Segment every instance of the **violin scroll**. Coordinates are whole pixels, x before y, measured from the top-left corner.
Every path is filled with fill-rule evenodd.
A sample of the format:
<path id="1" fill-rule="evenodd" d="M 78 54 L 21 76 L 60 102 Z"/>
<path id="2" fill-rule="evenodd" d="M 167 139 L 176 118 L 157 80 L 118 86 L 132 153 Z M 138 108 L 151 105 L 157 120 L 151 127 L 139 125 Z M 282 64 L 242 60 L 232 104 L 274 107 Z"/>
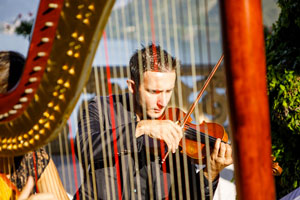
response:
<path id="1" fill-rule="evenodd" d="M 282 173 L 283 169 L 280 167 L 278 162 L 274 162 L 276 161 L 276 158 L 274 156 L 270 156 L 272 157 L 272 172 L 273 176 L 280 176 Z"/>

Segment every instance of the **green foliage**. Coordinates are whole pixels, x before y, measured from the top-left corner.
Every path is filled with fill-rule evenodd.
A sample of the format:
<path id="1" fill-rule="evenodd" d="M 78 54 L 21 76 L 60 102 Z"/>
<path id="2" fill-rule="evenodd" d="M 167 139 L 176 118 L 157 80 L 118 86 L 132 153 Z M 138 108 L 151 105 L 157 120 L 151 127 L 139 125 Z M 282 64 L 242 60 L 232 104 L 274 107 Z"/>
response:
<path id="1" fill-rule="evenodd" d="M 21 24 L 17 27 L 15 31 L 17 33 L 15 34 L 21 35 L 25 36 L 24 37 L 29 39 L 29 38 L 33 24 L 33 20 L 29 20 L 31 21 L 21 21 Z"/>
<path id="2" fill-rule="evenodd" d="M 278 3 L 281 8 L 281 12 L 278 20 L 273 27 L 273 31 L 267 38 L 266 42 L 267 64 L 267 71 L 269 98 L 271 115 L 272 131 L 272 145 L 273 153 L 283 170 L 281 177 L 276 177 L 276 183 L 277 197 L 280 198 L 300 186 L 300 159 L 298 152 L 300 141 L 300 45 L 299 41 L 300 31 L 300 2 L 292 0 L 278 0 Z"/>

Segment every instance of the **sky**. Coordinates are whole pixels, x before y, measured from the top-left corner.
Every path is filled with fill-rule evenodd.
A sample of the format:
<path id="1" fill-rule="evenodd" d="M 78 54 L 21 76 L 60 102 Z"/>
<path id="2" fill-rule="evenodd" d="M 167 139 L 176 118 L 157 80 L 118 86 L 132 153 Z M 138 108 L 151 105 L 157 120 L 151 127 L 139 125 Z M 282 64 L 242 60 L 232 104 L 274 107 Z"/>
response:
<path id="1" fill-rule="evenodd" d="M 26 19 L 30 18 L 29 13 L 35 15 L 39 0 L 1 0 L 0 9 L 0 50 L 12 50 L 17 51 L 26 56 L 28 48 L 29 47 L 29 43 L 28 39 L 27 39 L 22 36 L 18 36 L 12 33 L 15 26 L 19 23 L 20 19 Z M 11 28 L 9 29 L 5 28 L 8 24 Z M 21 18 L 17 17 L 21 14 Z"/>
<path id="2" fill-rule="evenodd" d="M 15 28 L 20 22 L 20 20 L 34 18 L 37 11 L 38 7 L 39 0 L 1 0 L 0 9 L 0 50 L 10 50 L 17 51 L 21 53 L 26 57 L 29 44 L 29 40 L 23 36 L 19 36 L 13 33 Z M 123 49 L 129 49 L 130 54 L 137 48 L 142 46 L 135 41 L 129 40 L 125 42 L 118 40 L 111 40 L 107 40 L 109 48 L 108 49 L 109 61 L 111 65 L 120 65 L 118 64 L 127 65 L 130 55 L 116 52 L 114 48 Z M 275 2 L 277 0 L 264 0 L 262 1 L 264 20 L 264 24 L 270 27 L 273 22 L 278 18 L 279 10 Z M 104 46 L 103 42 L 100 42 L 98 49 L 95 56 L 94 65 L 105 65 L 105 53 L 103 52 Z M 117 0 L 114 9 L 119 9 L 124 6 L 133 0 Z M 184 62 L 184 58 L 179 58 L 182 59 L 183 64 Z M 216 48 L 218 49 L 221 47 L 217 46 Z M 214 0 L 210 0 L 211 2 L 216 1 Z M 219 54 L 219 52 L 215 52 L 217 53 L 212 54 Z M 216 61 L 219 56 L 216 56 Z M 215 5 L 212 2 L 211 5 Z M 119 59 L 114 59 L 116 57 Z M 7 27 L 11 27 L 8 29 Z"/>

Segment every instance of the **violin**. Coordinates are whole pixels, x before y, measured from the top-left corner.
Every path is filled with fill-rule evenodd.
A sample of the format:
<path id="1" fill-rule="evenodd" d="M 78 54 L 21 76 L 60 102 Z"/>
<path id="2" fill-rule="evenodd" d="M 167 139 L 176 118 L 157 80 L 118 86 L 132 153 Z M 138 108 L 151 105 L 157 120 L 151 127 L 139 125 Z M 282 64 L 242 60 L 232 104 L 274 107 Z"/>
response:
<path id="1" fill-rule="evenodd" d="M 272 160 L 272 174 L 275 176 L 280 176 L 283 170 L 279 165 L 279 163 L 274 161 L 276 161 L 276 158 L 273 156 L 271 156 Z"/>
<path id="2" fill-rule="evenodd" d="M 209 145 L 209 149 L 213 148 L 217 139 L 220 138 L 221 142 L 228 143 L 228 135 L 225 130 L 220 124 L 214 123 L 208 123 L 204 121 L 198 125 L 192 124 L 192 119 L 190 116 L 201 97 L 204 91 L 208 85 L 213 76 L 220 65 L 225 55 L 221 55 L 221 56 L 217 63 L 212 70 L 205 82 L 198 95 L 196 99 L 188 110 L 187 114 L 182 111 L 178 108 L 170 108 L 166 109 L 165 113 L 161 118 L 161 120 L 171 120 L 182 126 L 183 131 L 184 135 L 183 139 L 179 143 L 179 145 L 182 149 L 181 153 L 185 153 L 188 157 L 198 162 L 201 158 L 204 164 L 205 163 L 206 151 L 205 145 Z M 275 163 L 275 159 L 276 158 L 272 157 L 272 173 L 274 176 L 278 176 L 282 174 L 282 169 L 276 161 Z M 162 160 L 162 163 L 164 163 L 170 151 L 168 151 Z"/>
<path id="3" fill-rule="evenodd" d="M 186 123 L 183 128 L 184 135 L 184 139 L 180 141 L 179 145 L 181 149 L 180 153 L 185 154 L 191 159 L 192 159 L 199 163 L 200 158 L 204 164 L 206 160 L 206 149 L 205 145 L 209 145 L 210 150 L 214 147 L 217 138 L 220 138 L 222 143 L 228 143 L 228 135 L 225 130 L 224 127 L 217 123 L 206 122 L 204 121 L 198 125 L 191 123 L 193 118 L 189 117 Z M 171 120 L 178 123 L 187 115 L 183 111 L 178 108 L 167 108 L 165 113 L 160 120 Z M 272 160 L 272 172 L 273 176 L 280 176 L 283 171 L 279 164 L 274 156 L 271 156 Z M 163 162 L 166 160 L 164 158 Z"/>
<path id="4" fill-rule="evenodd" d="M 184 138 L 180 141 L 179 145 L 182 149 L 181 153 L 185 153 L 188 157 L 197 161 L 200 159 L 202 159 L 204 163 L 206 155 L 205 145 L 209 145 L 210 149 L 214 147 L 217 138 L 220 138 L 222 142 L 227 143 L 228 141 L 228 135 L 225 130 L 220 124 L 214 123 L 208 123 L 204 121 L 198 125 L 191 123 L 193 118 L 189 117 L 187 122 L 183 125 Z M 186 114 L 178 108 L 168 108 L 165 112 L 161 119 L 164 120 L 171 120 L 179 124 L 186 115 Z"/>

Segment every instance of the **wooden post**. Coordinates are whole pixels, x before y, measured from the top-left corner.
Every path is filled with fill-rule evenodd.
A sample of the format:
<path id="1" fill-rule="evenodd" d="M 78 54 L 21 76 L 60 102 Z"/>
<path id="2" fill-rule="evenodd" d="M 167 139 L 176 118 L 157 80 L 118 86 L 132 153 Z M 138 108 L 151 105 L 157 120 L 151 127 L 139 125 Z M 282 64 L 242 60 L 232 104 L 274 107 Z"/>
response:
<path id="1" fill-rule="evenodd" d="M 266 80 L 266 68 L 261 5 L 261 0 L 222 0 L 221 2 L 223 45 L 225 56 L 226 75 L 228 95 L 230 104 L 230 121 L 232 129 L 232 139 L 234 151 L 234 159 L 236 183 L 238 199 L 248 200 L 252 199 L 261 200 L 275 199 L 275 194 L 274 179 L 272 175 L 270 124 Z"/>

